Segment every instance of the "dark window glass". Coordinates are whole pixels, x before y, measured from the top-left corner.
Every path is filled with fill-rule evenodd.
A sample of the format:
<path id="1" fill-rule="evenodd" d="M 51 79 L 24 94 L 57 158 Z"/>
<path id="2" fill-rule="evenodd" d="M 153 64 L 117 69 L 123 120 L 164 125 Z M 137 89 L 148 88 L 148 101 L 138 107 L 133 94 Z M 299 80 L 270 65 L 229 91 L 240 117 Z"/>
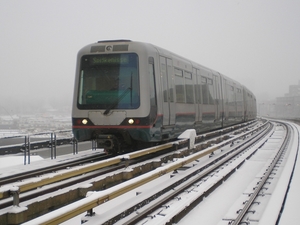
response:
<path id="1" fill-rule="evenodd" d="M 78 108 L 83 109 L 131 109 L 138 108 L 140 104 L 140 91 L 139 84 L 138 61 L 138 56 L 134 53 L 126 53 L 122 54 L 114 54 L 92 55 L 86 55 L 81 58 L 78 101 Z"/>
<path id="2" fill-rule="evenodd" d="M 185 71 L 185 82 L 186 98 L 186 103 L 194 103 L 194 91 L 193 86 L 194 86 L 192 78 L 192 73 L 188 72 Z"/>
<path id="3" fill-rule="evenodd" d="M 149 60 L 149 70 L 150 86 L 150 102 L 151 106 L 156 106 L 157 102 L 156 97 L 155 78 L 154 67 L 154 61 L 152 57 L 150 57 Z"/>
<path id="4" fill-rule="evenodd" d="M 165 58 L 161 58 L 161 75 L 163 82 L 163 94 L 164 102 L 168 102 L 168 86 L 167 81 L 168 83 L 167 76 L 167 67 Z"/>
<path id="5" fill-rule="evenodd" d="M 184 84 L 183 71 L 179 69 L 175 68 L 174 70 L 175 74 L 175 84 L 176 98 L 176 102 L 181 103 L 185 103 L 185 89 Z"/>

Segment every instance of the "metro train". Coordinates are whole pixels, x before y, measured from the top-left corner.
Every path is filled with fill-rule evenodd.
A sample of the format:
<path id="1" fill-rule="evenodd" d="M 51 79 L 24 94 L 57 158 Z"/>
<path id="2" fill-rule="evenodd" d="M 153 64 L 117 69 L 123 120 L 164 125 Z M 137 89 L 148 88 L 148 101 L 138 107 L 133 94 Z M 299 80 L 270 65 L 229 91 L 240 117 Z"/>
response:
<path id="1" fill-rule="evenodd" d="M 241 84 L 218 72 L 191 61 L 164 49 L 151 44 L 127 40 L 106 40 L 85 46 L 78 52 L 72 113 L 72 127 L 74 136 L 78 141 L 95 140 L 98 148 L 103 148 L 108 152 L 118 154 L 124 150 L 129 151 L 135 150 L 141 146 L 147 146 L 174 140 L 183 132 L 188 129 L 195 129 L 198 134 L 255 119 L 256 115 L 256 99 L 253 93 Z"/>

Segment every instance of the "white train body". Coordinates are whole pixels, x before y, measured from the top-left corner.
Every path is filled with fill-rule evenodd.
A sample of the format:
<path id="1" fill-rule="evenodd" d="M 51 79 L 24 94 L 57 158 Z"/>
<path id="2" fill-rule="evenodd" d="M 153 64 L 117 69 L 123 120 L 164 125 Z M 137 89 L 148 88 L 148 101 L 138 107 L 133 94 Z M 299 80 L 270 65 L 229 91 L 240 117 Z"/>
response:
<path id="1" fill-rule="evenodd" d="M 94 139 L 98 141 L 98 147 L 119 151 L 122 146 L 133 146 L 137 143 L 155 143 L 174 139 L 186 129 L 195 129 L 197 133 L 200 133 L 255 119 L 256 115 L 256 99 L 252 92 L 239 83 L 215 71 L 151 44 L 124 40 L 102 41 L 87 46 L 81 49 L 78 54 L 76 72 L 72 115 L 74 136 L 80 141 Z"/>

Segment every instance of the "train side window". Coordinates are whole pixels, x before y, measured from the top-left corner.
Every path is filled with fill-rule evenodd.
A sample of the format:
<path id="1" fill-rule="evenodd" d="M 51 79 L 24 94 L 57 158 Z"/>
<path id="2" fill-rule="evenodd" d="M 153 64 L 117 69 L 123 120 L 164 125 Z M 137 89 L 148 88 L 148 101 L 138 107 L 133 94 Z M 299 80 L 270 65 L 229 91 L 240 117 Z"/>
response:
<path id="1" fill-rule="evenodd" d="M 229 83 L 227 87 L 228 91 L 228 104 L 230 105 L 234 105 L 236 100 L 235 99 L 234 87 L 231 85 Z"/>
<path id="2" fill-rule="evenodd" d="M 207 78 L 208 90 L 209 91 L 208 96 L 208 104 L 214 104 L 215 102 L 215 95 L 213 85 L 213 80 L 211 78 Z"/>
<path id="3" fill-rule="evenodd" d="M 149 57 L 149 71 L 150 87 L 150 105 L 152 106 L 156 106 L 157 104 L 156 93 L 155 78 L 154 61 L 153 57 Z"/>
<path id="4" fill-rule="evenodd" d="M 236 98 L 237 104 L 238 106 L 242 106 L 243 104 L 243 99 L 242 90 L 240 88 L 236 88 L 236 93 L 237 91 Z"/>
<path id="5" fill-rule="evenodd" d="M 186 98 L 186 103 L 194 103 L 194 90 L 193 86 L 192 73 L 185 71 L 185 82 Z"/>
<path id="6" fill-rule="evenodd" d="M 175 79 L 175 84 L 176 98 L 176 102 L 181 103 L 185 103 L 185 89 L 184 85 L 183 70 L 182 70 L 175 68 L 174 67 Z"/>
<path id="7" fill-rule="evenodd" d="M 203 104 L 209 104 L 209 91 L 207 82 L 207 78 L 205 77 L 201 77 L 201 84 L 202 96 Z"/>
<path id="8" fill-rule="evenodd" d="M 208 77 L 207 82 L 210 86 L 211 85 L 213 84 L 213 80 L 209 78 Z"/>
<path id="9" fill-rule="evenodd" d="M 191 81 L 192 77 L 192 73 L 190 72 L 185 71 L 185 77 L 186 79 L 190 79 Z"/>

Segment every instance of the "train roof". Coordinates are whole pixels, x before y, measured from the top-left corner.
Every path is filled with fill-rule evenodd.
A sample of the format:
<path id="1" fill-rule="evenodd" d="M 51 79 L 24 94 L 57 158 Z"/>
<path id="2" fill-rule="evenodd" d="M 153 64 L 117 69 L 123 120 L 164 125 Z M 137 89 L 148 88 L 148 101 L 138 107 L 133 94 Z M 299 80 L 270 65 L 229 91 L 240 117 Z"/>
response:
<path id="1" fill-rule="evenodd" d="M 219 74 L 224 77 L 224 78 L 241 86 L 246 87 L 234 79 L 233 79 L 217 71 L 207 67 L 203 65 L 183 57 L 175 53 L 150 43 L 137 41 L 133 41 L 129 39 L 113 39 L 111 40 L 102 40 L 95 42 L 97 43 L 92 43 L 82 48 L 80 51 L 89 51 L 91 47 L 91 46 L 99 44 L 101 45 L 106 43 L 110 44 L 114 43 L 118 43 L 118 45 L 122 45 L 122 44 L 126 45 L 130 44 L 143 46 L 144 48 L 149 49 L 151 48 L 156 50 L 158 53 L 167 57 L 171 57 L 175 59 L 181 60 L 183 62 L 190 65 L 190 70 L 192 67 L 197 68 L 201 68 L 209 71 L 213 74 Z M 248 91 L 252 93 L 248 88 L 246 88 Z"/>

